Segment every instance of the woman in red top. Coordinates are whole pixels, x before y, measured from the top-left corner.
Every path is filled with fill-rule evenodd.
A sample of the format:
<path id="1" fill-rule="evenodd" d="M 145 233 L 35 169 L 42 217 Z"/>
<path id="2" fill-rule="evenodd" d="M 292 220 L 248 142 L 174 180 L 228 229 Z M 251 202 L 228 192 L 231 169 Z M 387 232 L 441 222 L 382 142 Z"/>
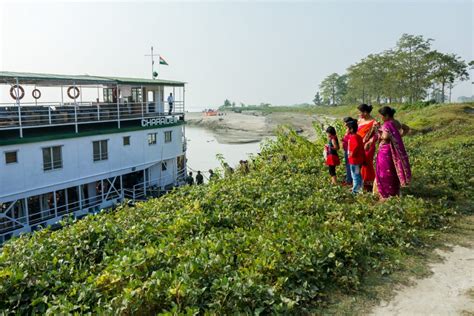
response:
<path id="1" fill-rule="evenodd" d="M 371 116 L 372 106 L 366 104 L 362 104 L 358 106 L 359 113 L 358 128 L 357 134 L 358 134 L 362 137 L 365 155 L 365 163 L 362 165 L 361 172 L 364 188 L 368 191 L 372 191 L 372 189 L 375 177 L 374 158 L 378 133 L 379 123 Z"/>
<path id="2" fill-rule="evenodd" d="M 329 169 L 329 173 L 331 177 L 332 184 L 337 184 L 336 170 L 336 166 L 340 165 L 340 162 L 337 151 L 339 150 L 339 141 L 337 137 L 335 127 L 329 126 L 326 131 L 328 138 L 328 143 L 325 147 L 326 164 Z"/>

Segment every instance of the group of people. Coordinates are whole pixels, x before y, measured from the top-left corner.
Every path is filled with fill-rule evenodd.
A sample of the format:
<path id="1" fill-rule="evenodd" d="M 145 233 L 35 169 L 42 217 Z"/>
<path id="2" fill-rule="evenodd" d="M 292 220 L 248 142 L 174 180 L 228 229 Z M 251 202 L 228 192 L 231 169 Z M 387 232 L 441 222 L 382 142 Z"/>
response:
<path id="1" fill-rule="evenodd" d="M 371 115 L 372 105 L 362 104 L 358 106 L 359 113 L 359 120 L 349 117 L 344 118 L 346 132 L 342 140 L 346 173 L 346 178 L 344 184 L 351 185 L 353 194 L 359 193 L 363 190 L 372 191 L 379 195 L 382 200 L 392 196 L 400 195 L 400 188 L 409 184 L 411 179 L 411 171 L 408 156 L 402 138 L 408 131 L 408 127 L 394 119 L 395 109 L 385 106 L 379 109 L 382 125 Z M 340 163 L 338 153 L 340 146 L 335 127 L 329 126 L 326 130 L 328 141 L 324 152 L 332 183 L 337 185 L 336 168 Z"/>
<path id="2" fill-rule="evenodd" d="M 201 172 L 199 169 L 196 176 L 194 180 L 193 172 L 189 172 L 188 176 L 185 179 L 186 184 L 190 185 L 194 185 L 195 184 L 200 185 L 204 184 L 204 177 Z M 216 177 L 216 175 L 212 169 L 209 169 L 209 180 L 211 180 Z"/>

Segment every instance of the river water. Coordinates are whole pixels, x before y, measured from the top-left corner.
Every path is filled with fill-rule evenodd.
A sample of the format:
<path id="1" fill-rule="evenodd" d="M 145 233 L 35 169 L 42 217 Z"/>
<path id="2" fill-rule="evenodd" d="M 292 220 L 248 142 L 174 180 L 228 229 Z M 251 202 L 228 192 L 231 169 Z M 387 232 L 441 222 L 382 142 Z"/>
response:
<path id="1" fill-rule="evenodd" d="M 221 166 L 216 157 L 217 154 L 222 154 L 226 162 L 233 167 L 238 165 L 239 161 L 248 159 L 249 154 L 257 154 L 260 150 L 260 142 L 240 144 L 223 144 L 218 142 L 212 131 L 203 128 L 191 126 L 186 126 L 187 150 L 187 164 L 190 171 L 196 170 L 201 170 L 205 176 L 209 176 L 207 170 L 219 167 Z"/>

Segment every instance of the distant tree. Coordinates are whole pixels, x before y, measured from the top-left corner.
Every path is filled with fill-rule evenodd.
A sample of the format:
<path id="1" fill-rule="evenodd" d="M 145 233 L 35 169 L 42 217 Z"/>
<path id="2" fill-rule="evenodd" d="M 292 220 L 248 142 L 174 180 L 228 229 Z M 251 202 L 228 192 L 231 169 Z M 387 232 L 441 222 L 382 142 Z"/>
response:
<path id="1" fill-rule="evenodd" d="M 445 89 L 449 87 L 449 100 L 451 97 L 451 91 L 454 84 L 456 80 L 464 81 L 469 79 L 469 75 L 467 71 L 468 64 L 458 56 L 454 54 L 447 54 L 441 53 L 437 51 L 432 51 L 429 55 L 431 66 L 431 73 L 430 77 L 432 81 L 440 86 L 440 90 L 441 98 L 440 102 L 443 103 L 445 102 Z"/>
<path id="2" fill-rule="evenodd" d="M 224 102 L 223 107 L 227 107 L 225 108 L 230 107 L 232 106 L 232 104 L 227 98 Z"/>
<path id="3" fill-rule="evenodd" d="M 321 96 L 320 95 L 319 91 L 318 91 L 315 96 L 313 100 L 314 104 L 318 106 L 319 106 L 323 104 L 323 100 Z"/>
<path id="4" fill-rule="evenodd" d="M 337 81 L 338 83 L 339 76 L 337 73 L 333 73 L 324 79 L 319 86 L 321 90 L 321 94 L 328 105 L 336 105 L 337 85 Z"/>
<path id="5" fill-rule="evenodd" d="M 338 77 L 336 81 L 336 93 L 335 97 L 336 99 L 336 104 L 342 104 L 344 101 L 347 94 L 347 82 L 348 78 L 347 75 L 342 75 Z"/>
<path id="6" fill-rule="evenodd" d="M 246 105 L 245 104 L 241 102 L 240 105 L 240 107 L 246 107 Z"/>
<path id="7" fill-rule="evenodd" d="M 407 98 L 410 103 L 424 98 L 426 94 L 426 90 L 430 87 L 429 72 L 430 68 L 429 57 L 428 53 L 430 52 L 432 39 L 425 39 L 420 35 L 415 35 L 403 34 L 397 43 L 394 56 L 396 66 L 396 76 L 400 83 L 399 89 L 402 90 L 400 94 Z"/>
<path id="8" fill-rule="evenodd" d="M 470 96 L 472 97 L 464 96 L 462 96 L 458 97 L 458 101 L 461 102 L 474 102 L 474 95 Z"/>
<path id="9" fill-rule="evenodd" d="M 236 103 L 234 102 L 232 102 L 232 107 L 235 107 L 236 105 Z"/>

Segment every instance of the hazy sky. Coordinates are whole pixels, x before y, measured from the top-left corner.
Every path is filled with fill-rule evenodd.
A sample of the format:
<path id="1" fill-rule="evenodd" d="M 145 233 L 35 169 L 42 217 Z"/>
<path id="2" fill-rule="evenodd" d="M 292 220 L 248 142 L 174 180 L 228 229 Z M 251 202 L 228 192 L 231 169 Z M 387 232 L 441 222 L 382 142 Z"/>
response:
<path id="1" fill-rule="evenodd" d="M 473 20 L 474 10 L 473 1 L 369 1 L 253 2 L 78 2 L 73 3 L 0 1 L 0 69 L 13 71 L 150 77 L 150 60 L 143 54 L 148 54 L 151 44 L 171 65 L 160 69 L 160 78 L 188 81 L 186 96 L 188 108 L 204 108 L 220 105 L 226 97 L 237 103 L 255 104 L 266 102 L 278 105 L 311 102 L 321 80 L 332 72 L 344 72 L 347 67 L 367 55 L 393 47 L 402 33 L 419 34 L 435 39 L 434 48 L 444 52 L 453 52 L 468 60 L 474 59 Z M 471 82 L 458 85 L 453 92 L 454 97 L 474 94 Z"/>

